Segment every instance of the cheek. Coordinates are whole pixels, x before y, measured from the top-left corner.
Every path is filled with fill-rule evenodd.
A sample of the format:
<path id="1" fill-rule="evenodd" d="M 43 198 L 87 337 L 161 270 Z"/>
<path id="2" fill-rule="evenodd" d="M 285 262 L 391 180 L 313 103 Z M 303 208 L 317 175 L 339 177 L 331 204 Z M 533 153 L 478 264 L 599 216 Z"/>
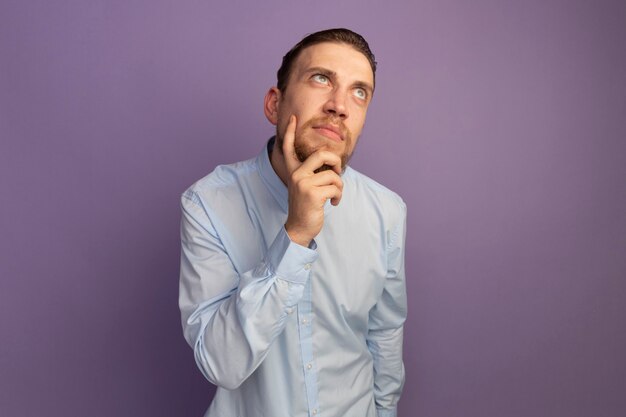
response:
<path id="1" fill-rule="evenodd" d="M 353 141 L 358 138 L 358 137 L 361 133 L 364 126 L 365 121 L 363 117 L 357 117 L 359 116 L 352 118 L 350 125 L 349 123 L 349 128 L 351 132 L 353 137 Z"/>
<path id="2" fill-rule="evenodd" d="M 290 100 L 283 103 L 279 116 L 280 121 L 285 128 L 288 123 L 289 119 L 291 115 L 295 115 L 297 119 L 297 124 L 300 125 L 306 121 L 306 114 L 305 109 L 306 101 L 302 100 Z"/>
<path id="3" fill-rule="evenodd" d="M 307 100 L 303 100 L 296 103 L 295 104 L 293 108 L 293 111 L 296 116 L 299 117 L 299 123 L 303 123 L 308 120 L 309 117 L 310 119 L 310 112 L 308 108 L 307 110 Z"/>

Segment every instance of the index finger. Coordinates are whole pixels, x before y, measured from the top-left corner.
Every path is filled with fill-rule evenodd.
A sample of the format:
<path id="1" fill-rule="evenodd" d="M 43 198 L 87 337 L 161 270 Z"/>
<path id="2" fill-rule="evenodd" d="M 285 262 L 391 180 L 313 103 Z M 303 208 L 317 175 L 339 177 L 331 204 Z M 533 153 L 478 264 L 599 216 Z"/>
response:
<path id="1" fill-rule="evenodd" d="M 318 150 L 314 152 L 301 164 L 303 169 L 311 173 L 316 173 L 331 170 L 335 172 L 336 174 L 341 175 L 342 171 L 342 159 L 337 155 L 329 151 L 322 150 Z"/>
<path id="2" fill-rule="evenodd" d="M 295 149 L 295 136 L 297 121 L 295 115 L 291 115 L 283 139 L 283 153 L 287 169 L 290 174 L 298 168 L 301 164 L 300 160 L 297 157 Z"/>

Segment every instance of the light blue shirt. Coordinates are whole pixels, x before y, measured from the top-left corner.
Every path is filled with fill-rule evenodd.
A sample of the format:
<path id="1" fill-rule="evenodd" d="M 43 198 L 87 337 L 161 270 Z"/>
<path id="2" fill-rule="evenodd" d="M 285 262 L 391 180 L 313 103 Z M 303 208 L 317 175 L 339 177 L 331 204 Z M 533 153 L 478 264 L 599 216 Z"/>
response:
<path id="1" fill-rule="evenodd" d="M 396 417 L 396 408 L 404 382 L 402 355 L 403 324 L 406 317 L 404 254 L 406 223 L 406 206 L 399 196 L 376 182 L 348 167 L 342 175 L 344 188 L 339 206 L 325 205 L 324 227 L 308 248 L 291 242 L 284 228 L 288 210 L 288 191 L 270 164 L 268 153 L 272 140 L 256 159 L 218 167 L 182 194 L 182 245 L 179 301 L 185 338 L 193 349 L 197 365 L 207 379 L 219 388 L 204 417 Z"/>

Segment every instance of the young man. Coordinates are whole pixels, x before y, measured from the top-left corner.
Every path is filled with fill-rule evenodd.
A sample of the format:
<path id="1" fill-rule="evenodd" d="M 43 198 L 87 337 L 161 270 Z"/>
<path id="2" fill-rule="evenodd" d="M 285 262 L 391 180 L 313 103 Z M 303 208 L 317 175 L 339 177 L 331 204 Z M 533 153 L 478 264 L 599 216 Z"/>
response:
<path id="1" fill-rule="evenodd" d="M 406 207 L 399 196 L 346 165 L 359 139 L 374 90 L 376 62 L 365 39 L 348 29 L 333 29 L 308 35 L 285 56 L 278 72 L 278 84 L 267 92 L 263 110 L 277 132 L 257 158 L 220 167 L 188 189 L 182 196 L 180 306 L 185 337 L 194 350 L 197 365 L 208 380 L 218 386 L 216 395 L 205 417 L 387 417 L 396 415 L 396 407 L 403 385 L 402 339 L 406 308 L 404 257 Z"/>

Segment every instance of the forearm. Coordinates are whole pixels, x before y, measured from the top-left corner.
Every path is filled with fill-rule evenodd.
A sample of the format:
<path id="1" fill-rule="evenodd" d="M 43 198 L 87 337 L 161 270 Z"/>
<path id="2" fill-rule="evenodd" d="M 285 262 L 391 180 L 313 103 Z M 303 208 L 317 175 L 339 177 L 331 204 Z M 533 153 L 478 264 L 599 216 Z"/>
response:
<path id="1" fill-rule="evenodd" d="M 400 220 L 392 233 L 387 250 L 388 269 L 384 289 L 378 302 L 370 313 L 370 321 L 367 339 L 367 345 L 372 356 L 374 369 L 374 392 L 377 411 L 379 417 L 395 417 L 397 404 L 401 395 L 404 382 L 404 368 L 402 356 L 403 338 L 403 326 L 407 316 L 407 305 L 404 262 L 406 231 L 406 206 L 402 205 L 402 214 L 399 216 Z"/>
<path id="2" fill-rule="evenodd" d="M 403 327 L 398 328 L 374 331 L 368 335 L 367 345 L 373 358 L 374 376 L 374 394 L 378 415 L 380 417 L 395 416 L 395 412 L 404 384 L 404 367 L 402 357 Z"/>
<path id="3" fill-rule="evenodd" d="M 300 298 L 309 275 L 305 265 L 315 260 L 316 252 L 291 243 L 283 228 L 278 234 L 263 260 L 255 268 L 238 276 L 230 290 L 194 304 L 190 297 L 183 296 L 199 291 L 181 291 L 181 310 L 189 310 L 190 314 L 183 324 L 188 342 L 192 345 L 197 364 L 207 379 L 217 385 L 232 389 L 240 385 L 262 362 L 275 338 L 282 332 L 287 317 Z M 201 292 L 208 294 L 217 292 L 211 281 L 218 281 L 217 274 L 233 274 L 232 270 L 221 271 L 207 261 L 199 262 L 186 254 L 184 245 L 181 266 L 181 286 L 186 282 L 202 282 Z"/>

